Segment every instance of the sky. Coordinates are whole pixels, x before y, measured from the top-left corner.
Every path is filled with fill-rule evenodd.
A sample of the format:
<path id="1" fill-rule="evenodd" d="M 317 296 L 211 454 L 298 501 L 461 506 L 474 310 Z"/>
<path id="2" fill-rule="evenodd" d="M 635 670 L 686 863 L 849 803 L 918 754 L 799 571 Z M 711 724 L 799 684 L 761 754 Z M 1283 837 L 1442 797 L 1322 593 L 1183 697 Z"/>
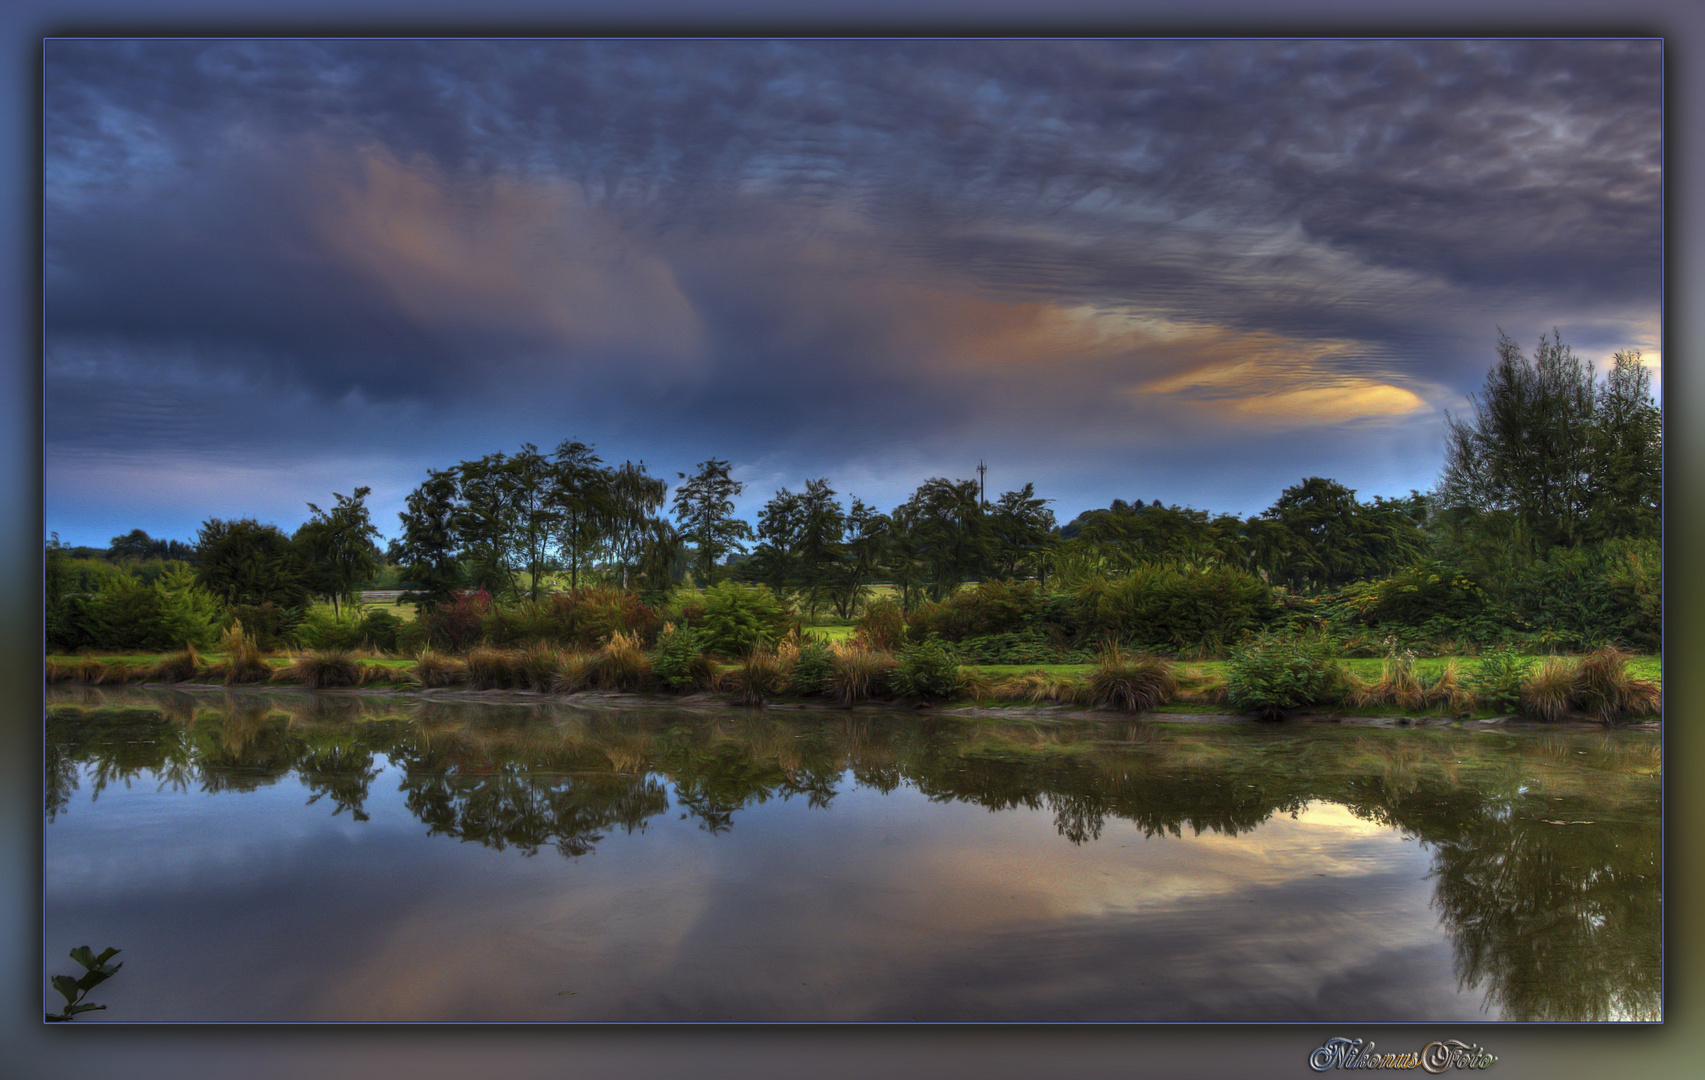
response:
<path id="1" fill-rule="evenodd" d="M 1119 497 L 1253 515 L 1307 475 L 1331 476 L 1367 498 L 1432 487 L 1441 466 L 1446 418 L 1483 384 L 1501 329 L 1529 347 L 1551 328 L 1602 369 L 1617 349 L 1638 349 L 1661 386 L 1663 56 L 1659 41 L 598 40 L 55 40 L 44 46 L 44 524 L 68 543 L 99 545 L 132 528 L 188 540 L 207 517 L 255 517 L 293 529 L 315 504 L 365 484 L 378 528 L 394 537 L 402 501 L 428 470 L 500 450 L 581 439 L 608 461 L 639 460 L 670 480 L 710 457 L 731 461 L 748 517 L 779 488 L 826 475 L 837 492 L 890 509 L 927 477 L 971 478 L 985 461 L 990 495 L 1033 482 L 1062 521 Z"/>

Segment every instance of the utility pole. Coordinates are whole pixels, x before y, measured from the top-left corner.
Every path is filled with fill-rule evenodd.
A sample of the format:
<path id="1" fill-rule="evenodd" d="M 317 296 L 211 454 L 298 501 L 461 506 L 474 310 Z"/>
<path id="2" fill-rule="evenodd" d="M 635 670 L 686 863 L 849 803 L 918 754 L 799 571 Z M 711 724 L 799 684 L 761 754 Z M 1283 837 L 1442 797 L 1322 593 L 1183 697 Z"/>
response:
<path id="1" fill-rule="evenodd" d="M 984 485 L 984 475 L 986 471 L 986 466 L 980 458 L 977 468 L 979 475 L 979 496 L 981 508 L 986 509 L 986 491 Z"/>

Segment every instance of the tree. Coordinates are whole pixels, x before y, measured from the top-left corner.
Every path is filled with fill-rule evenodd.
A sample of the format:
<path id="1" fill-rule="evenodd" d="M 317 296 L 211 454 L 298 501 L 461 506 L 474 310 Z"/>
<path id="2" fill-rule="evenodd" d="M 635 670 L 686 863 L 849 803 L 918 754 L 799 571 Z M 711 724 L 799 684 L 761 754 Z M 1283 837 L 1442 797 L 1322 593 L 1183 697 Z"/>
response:
<path id="1" fill-rule="evenodd" d="M 457 478 L 453 470 L 428 470 L 428 478 L 407 497 L 405 511 L 399 513 L 403 535 L 392 545 L 390 557 L 413 588 L 403 594 L 402 599 L 421 608 L 435 607 L 452 600 L 464 582 L 459 558 Z"/>
<path id="2" fill-rule="evenodd" d="M 843 552 L 833 581 L 832 598 L 837 615 L 844 619 L 850 619 L 868 591 L 868 587 L 883 560 L 885 547 L 891 527 L 891 520 L 855 496 L 845 516 L 842 548 Z"/>
<path id="3" fill-rule="evenodd" d="M 1589 484 L 1589 532 L 1596 538 L 1658 538 L 1661 533 L 1662 458 L 1662 416 L 1652 396 L 1649 372 L 1643 367 L 1639 351 L 1616 352 L 1613 365 L 1597 395 L 1591 450 L 1592 475 Z"/>
<path id="4" fill-rule="evenodd" d="M 456 521 L 456 532 L 460 540 L 463 560 L 467 563 L 471 584 L 497 595 L 520 596 L 516 581 L 516 558 L 520 545 L 519 525 L 523 516 L 522 493 L 507 453 L 500 451 L 474 460 L 461 462 L 455 469 L 459 498 Z"/>
<path id="5" fill-rule="evenodd" d="M 609 547 L 622 587 L 627 588 L 644 555 L 668 531 L 667 524 L 654 514 L 665 505 L 668 487 L 665 480 L 647 475 L 644 463 L 628 461 L 614 470 L 610 478 L 607 535 Z"/>
<path id="6" fill-rule="evenodd" d="M 1575 546 L 1587 537 L 1592 505 L 1607 495 L 1614 504 L 1622 480 L 1594 474 L 1614 458 L 1637 472 L 1654 471 L 1655 455 L 1649 458 L 1641 449 L 1630 455 L 1594 454 L 1612 442 L 1595 423 L 1595 407 L 1604 404 L 1606 413 L 1633 416 L 1650 396 L 1635 371 L 1637 358 L 1601 394 L 1595 387 L 1592 366 L 1577 359 L 1556 333 L 1542 337 L 1530 361 L 1516 342 L 1500 331 L 1497 361 L 1490 370 L 1482 393 L 1470 396 L 1471 415 L 1448 417 L 1446 462 L 1438 493 L 1445 508 L 1478 516 L 1506 512 L 1521 524 L 1520 535 L 1534 546 L 1536 554 L 1554 545 Z M 1643 475 L 1627 478 L 1633 490 L 1641 490 Z M 1632 433 L 1619 423 L 1616 430 Z"/>
<path id="7" fill-rule="evenodd" d="M 334 492 L 335 506 L 326 512 L 313 503 L 306 504 L 314 516 L 298 530 L 294 538 L 306 561 L 309 587 L 318 595 L 330 599 L 336 615 L 340 609 L 340 601 L 354 599 L 356 586 L 372 577 L 378 570 L 378 551 L 373 541 L 380 535 L 372 524 L 364 501 L 371 489 L 362 485 L 349 497 Z"/>
<path id="8" fill-rule="evenodd" d="M 1420 554 L 1422 537 L 1409 500 L 1376 500 L 1371 505 L 1358 502 L 1353 491 L 1334 480 L 1311 476 L 1283 491 L 1277 501 L 1260 516 L 1282 527 L 1286 535 L 1282 540 L 1261 535 L 1257 541 L 1271 558 L 1270 572 L 1275 579 L 1294 588 L 1331 587 L 1392 572 Z"/>
<path id="9" fill-rule="evenodd" d="M 534 443 L 524 443 L 519 452 L 507 461 L 506 478 L 510 488 L 509 502 L 516 514 L 513 522 L 514 546 L 529 575 L 529 597 L 535 601 L 540 595 L 544 576 L 550 566 L 550 550 L 558 528 L 556 499 L 553 494 L 557 473 L 549 459 L 539 453 Z"/>
<path id="10" fill-rule="evenodd" d="M 1046 507 L 1047 500 L 1036 497 L 1033 484 L 1027 482 L 1021 490 L 1005 492 L 997 501 L 990 519 L 993 542 L 993 567 L 996 574 L 1009 579 L 1033 576 L 1046 577 L 1046 553 L 1052 542 L 1055 524 L 1054 513 Z"/>
<path id="11" fill-rule="evenodd" d="M 760 510 L 756 536 L 758 544 L 750 559 L 742 567 L 742 577 L 764 583 L 777 597 L 787 597 L 794 589 L 799 579 L 799 540 L 803 524 L 803 501 L 800 495 L 783 488 Z"/>
<path id="12" fill-rule="evenodd" d="M 690 478 L 684 473 L 677 473 L 683 482 L 676 490 L 673 506 L 682 539 L 696 545 L 695 575 L 704 587 L 715 583 L 719 565 L 729 552 L 745 552 L 743 541 L 753 538 L 753 531 L 749 523 L 733 516 L 733 499 L 743 492 L 745 484 L 730 477 L 730 462 L 712 459 L 699 464 L 697 472 Z"/>
<path id="13" fill-rule="evenodd" d="M 896 525 L 903 519 L 906 525 L 905 546 L 923 565 L 931 598 L 937 601 L 956 590 L 964 580 L 986 576 L 991 566 L 993 539 L 981 501 L 978 481 L 952 481 L 934 477 L 920 486 L 905 505 L 895 512 Z"/>
<path id="14" fill-rule="evenodd" d="M 843 540 L 847 525 L 847 518 L 826 478 L 808 481 L 799 501 L 799 515 L 796 542 L 798 585 L 806 606 L 813 616 L 825 601 L 830 600 L 839 576 L 841 563 L 845 555 Z"/>
<path id="15" fill-rule="evenodd" d="M 570 588 L 578 588 L 581 570 L 590 566 L 602 544 L 607 523 L 614 511 L 611 498 L 613 471 L 605 468 L 590 446 L 567 439 L 557 447 L 554 457 L 554 473 L 550 499 L 557 535 L 557 545 L 570 576 Z"/>
<path id="16" fill-rule="evenodd" d="M 295 608 L 306 604 L 310 598 L 305 565 L 298 549 L 276 525 L 263 525 L 252 519 L 230 520 L 210 519 L 204 523 L 198 535 L 195 577 L 198 584 L 229 605 L 274 605 L 281 608 Z"/>

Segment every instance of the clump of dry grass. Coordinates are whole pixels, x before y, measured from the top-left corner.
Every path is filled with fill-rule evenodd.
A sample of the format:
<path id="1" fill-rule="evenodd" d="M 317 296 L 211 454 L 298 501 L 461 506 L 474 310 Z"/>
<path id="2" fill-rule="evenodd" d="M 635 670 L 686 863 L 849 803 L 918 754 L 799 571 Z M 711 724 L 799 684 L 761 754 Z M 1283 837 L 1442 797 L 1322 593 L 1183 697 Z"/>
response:
<path id="1" fill-rule="evenodd" d="M 520 664 L 518 655 L 510 651 L 483 646 L 478 646 L 468 650 L 464 658 L 469 684 L 472 688 L 481 690 L 523 688 L 527 687 L 527 674 Z"/>
<path id="2" fill-rule="evenodd" d="M 424 649 L 418 654 L 413 667 L 408 674 L 410 679 L 422 687 L 427 689 L 448 687 L 465 683 L 468 677 L 466 665 L 459 660 L 439 654 L 430 649 Z"/>
<path id="3" fill-rule="evenodd" d="M 558 670 L 567 655 L 560 647 L 544 642 L 537 642 L 524 648 L 517 659 L 518 670 L 524 677 L 528 688 L 542 692 L 551 689 Z"/>
<path id="4" fill-rule="evenodd" d="M 1624 717 L 1656 714 L 1661 706 L 1661 691 L 1656 684 L 1630 676 L 1627 671 L 1628 654 L 1612 646 L 1606 646 L 1589 653 L 1580 659 L 1575 671 L 1571 698 L 1573 705 L 1609 724 Z"/>
<path id="5" fill-rule="evenodd" d="M 831 665 L 828 680 L 828 692 L 843 705 L 850 705 L 884 695 L 888 692 L 888 675 L 896 666 L 896 660 L 891 654 L 870 648 L 855 641 L 843 641 L 830 645 Z"/>
<path id="6" fill-rule="evenodd" d="M 642 646 L 637 632 L 630 634 L 618 631 L 613 634 L 598 654 L 592 682 L 604 689 L 620 691 L 636 691 L 645 688 L 650 679 L 650 661 Z"/>
<path id="7" fill-rule="evenodd" d="M 1111 646 L 1102 653 L 1088 679 L 1088 698 L 1093 703 L 1131 712 L 1147 711 L 1171 702 L 1179 692 L 1177 680 L 1168 661 L 1144 654 L 1127 654 Z"/>
<path id="8" fill-rule="evenodd" d="M 572 652 L 563 654 L 546 688 L 555 693 L 572 693 L 586 690 L 593 685 L 599 659 L 598 654 L 585 652 Z"/>
<path id="9" fill-rule="evenodd" d="M 775 653 L 760 647 L 747 654 L 733 668 L 721 674 L 721 685 L 740 705 L 757 706 L 780 694 L 787 680 L 781 661 Z"/>
<path id="10" fill-rule="evenodd" d="M 1547 657 L 1540 662 L 1524 683 L 1520 699 L 1520 707 L 1523 712 L 1546 721 L 1556 721 L 1568 712 L 1574 692 L 1575 665 L 1562 657 Z"/>
<path id="11" fill-rule="evenodd" d="M 367 676 L 367 671 L 354 657 L 351 651 L 343 649 L 323 649 L 297 654 L 286 667 L 280 669 L 271 676 L 273 682 L 298 682 L 310 689 L 318 689 L 360 686 Z"/>
<path id="12" fill-rule="evenodd" d="M 1202 704 L 1224 704 L 1228 699 L 1224 676 L 1193 672 L 1179 672 L 1175 670 L 1175 677 L 1178 683 L 1176 700 Z"/>
<path id="13" fill-rule="evenodd" d="M 1471 688 L 1464 683 L 1457 660 L 1453 659 L 1447 660 L 1439 674 L 1424 684 L 1422 693 L 1424 704 L 1429 707 L 1442 706 L 1451 711 L 1462 711 L 1472 707 L 1475 696 Z"/>
<path id="14" fill-rule="evenodd" d="M 95 658 L 79 657 L 65 664 L 49 660 L 45 664 L 46 682 L 71 682 L 94 685 L 110 682 L 126 682 L 129 672 L 128 666 L 118 662 L 108 665 Z"/>
<path id="15" fill-rule="evenodd" d="M 1000 700 L 1028 702 L 1037 705 L 1050 703 L 1071 704 L 1084 703 L 1088 689 L 1078 680 L 1069 676 L 1057 674 L 1039 668 L 1007 676 L 995 685 L 990 695 Z"/>
<path id="16" fill-rule="evenodd" d="M 959 673 L 959 696 L 976 700 L 985 700 L 995 696 L 997 681 L 995 677 L 972 667 L 961 667 Z"/>
<path id="17" fill-rule="evenodd" d="M 155 665 L 150 674 L 153 679 L 166 682 L 182 682 L 196 678 L 203 673 L 204 666 L 194 647 L 190 645 L 180 652 L 169 655 Z"/>
<path id="18" fill-rule="evenodd" d="M 228 684 L 242 684 L 263 682 L 269 679 L 272 673 L 263 653 L 253 637 L 245 632 L 240 620 L 235 620 L 222 636 L 220 646 L 225 658 L 222 668 L 223 681 Z"/>
<path id="19" fill-rule="evenodd" d="M 1394 707 L 1407 711 L 1419 710 L 1430 704 L 1428 691 L 1415 671 L 1413 652 L 1389 653 L 1383 661 L 1380 679 L 1371 684 L 1350 672 L 1344 679 L 1344 701 L 1354 707 Z"/>

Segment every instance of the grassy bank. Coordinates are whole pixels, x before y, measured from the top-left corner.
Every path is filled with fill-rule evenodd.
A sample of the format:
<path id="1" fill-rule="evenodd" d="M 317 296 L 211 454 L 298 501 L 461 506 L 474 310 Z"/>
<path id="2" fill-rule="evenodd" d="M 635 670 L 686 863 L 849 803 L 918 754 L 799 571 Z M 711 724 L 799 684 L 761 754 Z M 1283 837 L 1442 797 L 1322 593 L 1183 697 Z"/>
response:
<path id="1" fill-rule="evenodd" d="M 1366 659 L 1307 660 L 1302 667 L 1314 675 L 1312 697 L 1266 698 L 1247 661 L 1174 662 L 1112 653 L 1096 664 L 958 665 L 938 646 L 911 647 L 890 654 L 847 643 L 790 645 L 728 663 L 694 649 L 645 651 L 636 639 L 617 636 L 599 650 L 571 651 L 541 644 L 519 649 L 476 648 L 459 655 L 422 654 L 418 659 L 325 649 L 275 657 L 225 652 L 48 656 L 47 681 L 98 685 L 147 682 L 249 685 L 264 683 L 324 688 L 517 690 L 556 693 L 583 691 L 681 693 L 708 692 L 745 705 L 782 702 L 850 705 L 872 700 L 944 706 L 1023 707 L 1048 706 L 1133 712 L 1245 712 L 1276 717 L 1294 712 L 1326 710 L 1347 715 L 1484 717 L 1519 713 L 1546 720 L 1589 714 L 1608 721 L 1656 714 L 1661 695 L 1661 658 L 1608 653 L 1587 657 L 1428 658 L 1405 665 Z"/>

